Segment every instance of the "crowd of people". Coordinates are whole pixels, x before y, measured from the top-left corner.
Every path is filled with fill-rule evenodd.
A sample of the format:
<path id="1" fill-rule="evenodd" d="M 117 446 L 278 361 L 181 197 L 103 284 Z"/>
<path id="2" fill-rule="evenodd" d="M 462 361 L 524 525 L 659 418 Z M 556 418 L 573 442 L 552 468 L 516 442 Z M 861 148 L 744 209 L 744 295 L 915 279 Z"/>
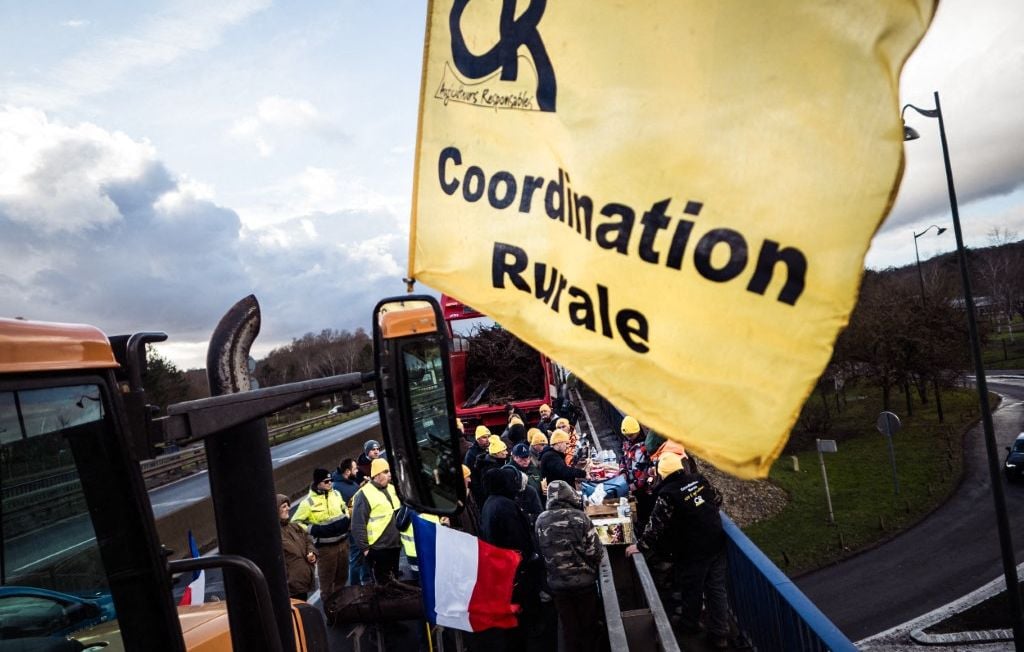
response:
<path id="1" fill-rule="evenodd" d="M 514 582 L 513 603 L 519 605 L 518 627 L 473 633 L 471 647 L 491 651 L 537 649 L 556 650 L 558 639 L 552 616 L 556 612 L 565 650 L 596 651 L 607 645 L 602 628 L 603 614 L 597 580 L 603 546 L 585 509 L 580 489 L 595 465 L 586 441 L 578 438 L 574 425 L 544 404 L 535 425 L 510 404 L 506 427 L 499 434 L 480 424 L 469 435 L 457 419 L 463 442 L 463 476 L 467 491 L 465 503 L 453 517 L 430 520 L 473 534 L 489 544 L 518 551 L 522 557 Z M 635 524 L 636 542 L 626 548 L 626 554 L 644 553 L 674 627 L 683 634 L 704 631 L 713 648 L 728 647 L 730 620 L 725 587 L 725 538 L 718 509 L 722 499 L 681 445 L 647 432 L 629 415 L 621 421 L 622 449 L 620 470 L 636 503 Z M 399 561 L 403 550 L 415 581 L 417 561 L 411 522 L 391 483 L 389 463 L 378 441 L 368 440 L 359 459 L 343 459 L 334 472 L 319 468 L 314 471 L 310 488 L 291 517 L 288 496 L 278 496 L 289 591 L 295 598 L 306 599 L 313 586 L 314 567 L 324 601 L 342 586 L 389 582 L 399 578 Z"/>

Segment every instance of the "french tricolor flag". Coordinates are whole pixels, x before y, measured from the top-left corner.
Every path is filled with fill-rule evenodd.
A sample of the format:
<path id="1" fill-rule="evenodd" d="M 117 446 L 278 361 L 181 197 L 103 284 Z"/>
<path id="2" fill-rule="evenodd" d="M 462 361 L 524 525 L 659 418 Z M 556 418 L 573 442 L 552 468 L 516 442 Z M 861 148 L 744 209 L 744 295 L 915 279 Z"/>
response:
<path id="1" fill-rule="evenodd" d="M 517 625 L 516 614 L 521 608 L 511 603 L 515 573 L 521 558 L 520 552 L 493 546 L 471 535 L 414 516 L 413 522 L 425 614 L 431 623 L 459 630 L 472 632 L 495 628 L 511 628 Z"/>
<path id="2" fill-rule="evenodd" d="M 202 605 L 205 600 L 205 570 L 193 571 L 192 579 L 186 588 L 179 603 L 179 606 L 195 606 Z M 188 530 L 188 539 L 190 551 L 192 558 L 200 558 L 199 552 L 191 530 Z"/>

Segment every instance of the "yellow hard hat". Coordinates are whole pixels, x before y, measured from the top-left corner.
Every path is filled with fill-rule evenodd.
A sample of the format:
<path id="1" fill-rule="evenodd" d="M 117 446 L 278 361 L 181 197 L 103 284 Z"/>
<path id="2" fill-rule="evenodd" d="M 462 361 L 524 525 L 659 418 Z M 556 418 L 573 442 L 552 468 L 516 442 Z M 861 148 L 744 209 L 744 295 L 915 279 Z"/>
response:
<path id="1" fill-rule="evenodd" d="M 475 438 L 477 439 L 490 437 L 491 433 L 487 426 L 482 425 L 478 425 L 475 430 Z"/>
<path id="2" fill-rule="evenodd" d="M 631 416 L 625 416 L 622 421 L 621 426 L 621 434 L 629 436 L 634 435 L 640 432 L 640 426 L 637 420 Z"/>
<path id="3" fill-rule="evenodd" d="M 522 420 L 517 414 L 513 414 L 510 418 L 509 421 L 509 425 L 519 424 L 520 425 L 524 425 Z"/>
<path id="4" fill-rule="evenodd" d="M 568 419 L 563 417 L 556 420 L 555 427 L 559 429 L 563 426 L 569 426 L 571 425 Z"/>
<path id="5" fill-rule="evenodd" d="M 500 438 L 495 436 L 491 438 L 488 450 L 489 454 L 494 455 L 502 452 L 507 450 L 507 445 Z"/>
<path id="6" fill-rule="evenodd" d="M 550 444 L 553 446 L 559 443 L 567 442 L 571 441 L 569 435 L 563 431 L 559 430 L 555 430 L 551 435 L 550 440 Z"/>

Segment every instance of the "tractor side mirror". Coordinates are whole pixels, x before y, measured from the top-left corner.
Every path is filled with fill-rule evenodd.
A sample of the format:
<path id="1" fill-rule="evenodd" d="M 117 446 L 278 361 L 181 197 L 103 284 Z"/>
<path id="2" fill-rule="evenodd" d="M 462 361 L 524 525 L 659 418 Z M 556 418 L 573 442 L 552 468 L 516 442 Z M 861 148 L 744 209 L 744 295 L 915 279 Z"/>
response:
<path id="1" fill-rule="evenodd" d="M 449 361 L 449 348 L 440 307 L 434 298 L 426 295 L 410 295 L 382 300 L 375 308 L 373 321 L 377 395 L 381 426 L 391 466 L 392 480 L 402 500 L 418 511 L 441 515 L 457 513 L 460 502 L 465 502 L 465 486 L 461 470 L 459 434 L 456 429 Z"/>

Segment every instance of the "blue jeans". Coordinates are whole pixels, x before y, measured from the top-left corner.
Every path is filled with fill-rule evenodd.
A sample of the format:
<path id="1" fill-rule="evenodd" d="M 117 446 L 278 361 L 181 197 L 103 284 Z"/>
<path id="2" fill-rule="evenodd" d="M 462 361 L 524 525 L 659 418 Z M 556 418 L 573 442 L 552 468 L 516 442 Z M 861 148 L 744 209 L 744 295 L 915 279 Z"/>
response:
<path id="1" fill-rule="evenodd" d="M 348 581 L 350 586 L 366 585 L 372 583 L 372 576 L 371 571 L 362 550 L 357 546 L 354 540 L 350 542 L 349 559 L 349 574 Z"/>

